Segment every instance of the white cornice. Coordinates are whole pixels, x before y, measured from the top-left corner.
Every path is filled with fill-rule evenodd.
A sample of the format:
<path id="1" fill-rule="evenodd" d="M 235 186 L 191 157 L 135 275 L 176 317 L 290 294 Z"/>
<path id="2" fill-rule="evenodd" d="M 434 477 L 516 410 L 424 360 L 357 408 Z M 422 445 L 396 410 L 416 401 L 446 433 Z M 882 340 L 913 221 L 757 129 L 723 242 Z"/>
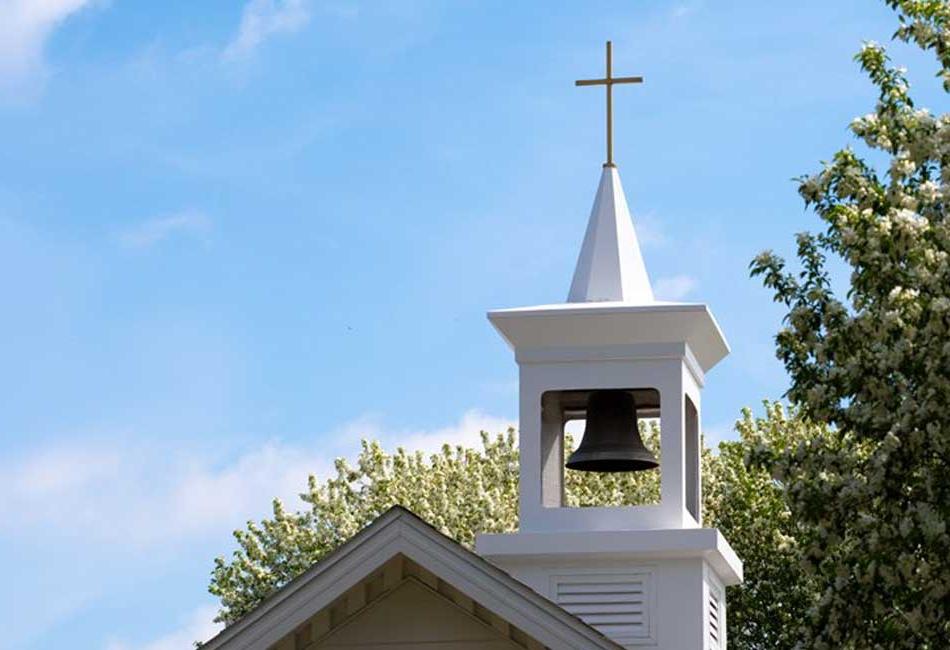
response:
<path id="1" fill-rule="evenodd" d="M 564 348 L 606 349 L 618 346 L 653 346 L 671 344 L 685 344 L 698 364 L 698 369 L 703 375 L 729 353 L 729 347 L 715 318 L 706 305 L 697 303 L 656 303 L 649 305 L 636 305 L 614 302 L 597 303 L 570 303 L 495 310 L 488 312 L 488 319 L 520 357 L 521 350 Z"/>

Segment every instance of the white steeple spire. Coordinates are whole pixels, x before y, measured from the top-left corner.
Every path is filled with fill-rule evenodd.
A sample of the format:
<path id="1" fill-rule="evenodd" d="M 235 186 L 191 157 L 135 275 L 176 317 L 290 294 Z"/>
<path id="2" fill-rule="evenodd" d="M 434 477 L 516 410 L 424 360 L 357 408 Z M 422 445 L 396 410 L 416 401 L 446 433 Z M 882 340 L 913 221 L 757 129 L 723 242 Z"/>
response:
<path id="1" fill-rule="evenodd" d="M 615 166 L 605 164 L 602 174 L 568 297 L 568 302 L 588 302 L 615 301 L 633 304 L 648 304 L 656 302 L 645 266 L 618 172 Z"/>

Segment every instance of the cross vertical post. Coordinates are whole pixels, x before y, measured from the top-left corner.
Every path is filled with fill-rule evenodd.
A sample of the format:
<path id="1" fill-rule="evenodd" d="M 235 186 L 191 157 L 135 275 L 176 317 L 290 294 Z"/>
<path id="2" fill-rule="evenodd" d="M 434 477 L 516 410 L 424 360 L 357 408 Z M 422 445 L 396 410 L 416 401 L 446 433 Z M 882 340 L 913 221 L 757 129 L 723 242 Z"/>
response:
<path id="1" fill-rule="evenodd" d="M 616 84 L 642 83 L 644 78 L 640 76 L 632 77 L 612 77 L 612 41 L 607 41 L 606 46 L 606 78 L 598 79 L 577 80 L 574 85 L 581 86 L 604 85 L 606 89 L 606 140 L 607 158 L 604 167 L 614 167 L 612 137 L 612 86 Z"/>
<path id="2" fill-rule="evenodd" d="M 613 83 L 611 83 L 612 77 L 612 45 L 611 41 L 607 41 L 606 46 L 606 101 L 607 112 L 606 123 L 607 166 L 613 166 L 612 127 L 612 89 Z"/>

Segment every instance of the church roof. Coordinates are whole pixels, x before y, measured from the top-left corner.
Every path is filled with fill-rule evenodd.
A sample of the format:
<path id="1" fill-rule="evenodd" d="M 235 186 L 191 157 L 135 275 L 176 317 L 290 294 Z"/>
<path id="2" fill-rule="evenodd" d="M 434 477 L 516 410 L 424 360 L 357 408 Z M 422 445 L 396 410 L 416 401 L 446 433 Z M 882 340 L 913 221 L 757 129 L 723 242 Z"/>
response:
<path id="1" fill-rule="evenodd" d="M 568 297 L 569 303 L 613 301 L 635 304 L 649 304 L 654 302 L 654 295 L 644 262 L 617 168 L 613 166 L 604 166 Z"/>
<path id="2" fill-rule="evenodd" d="M 499 617 L 538 643 L 553 649 L 589 649 L 620 650 L 621 646 L 479 556 L 441 533 L 408 510 L 398 506 L 390 509 L 332 553 L 268 598 L 254 610 L 203 645 L 201 650 L 265 650 L 272 647 L 395 558 L 402 557 L 443 581 L 493 615 Z"/>

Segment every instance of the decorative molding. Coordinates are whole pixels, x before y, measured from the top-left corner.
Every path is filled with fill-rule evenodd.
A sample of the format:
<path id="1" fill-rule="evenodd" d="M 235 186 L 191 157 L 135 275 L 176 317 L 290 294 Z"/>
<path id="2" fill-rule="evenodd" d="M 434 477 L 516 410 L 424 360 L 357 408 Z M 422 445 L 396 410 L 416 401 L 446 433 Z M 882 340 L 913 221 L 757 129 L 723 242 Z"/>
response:
<path id="1" fill-rule="evenodd" d="M 513 560 L 524 562 L 565 563 L 613 559 L 646 560 L 651 562 L 658 559 L 703 559 L 708 573 L 713 573 L 722 584 L 733 586 L 743 581 L 743 564 L 718 529 L 695 528 L 688 529 L 642 530 L 521 532 L 510 534 L 479 534 L 476 539 L 476 548 L 481 555 L 495 562 L 506 564 Z"/>
<path id="2" fill-rule="evenodd" d="M 705 386 L 705 374 L 687 342 L 674 343 L 643 343 L 639 344 L 565 347 L 556 346 L 525 348 L 519 348 L 516 352 L 516 361 L 521 365 L 533 365 L 553 363 L 582 363 L 615 361 L 624 362 L 636 362 L 662 360 L 674 360 L 683 362 L 700 388 Z"/>
<path id="3" fill-rule="evenodd" d="M 536 646 L 536 642 L 522 630 L 510 624 L 496 614 L 423 567 L 401 555 L 397 555 L 381 567 L 285 637 L 276 646 L 276 650 L 312 650 L 346 625 L 358 624 L 357 619 L 410 582 L 455 606 L 464 614 L 512 643 L 512 647 L 528 650 Z"/>

